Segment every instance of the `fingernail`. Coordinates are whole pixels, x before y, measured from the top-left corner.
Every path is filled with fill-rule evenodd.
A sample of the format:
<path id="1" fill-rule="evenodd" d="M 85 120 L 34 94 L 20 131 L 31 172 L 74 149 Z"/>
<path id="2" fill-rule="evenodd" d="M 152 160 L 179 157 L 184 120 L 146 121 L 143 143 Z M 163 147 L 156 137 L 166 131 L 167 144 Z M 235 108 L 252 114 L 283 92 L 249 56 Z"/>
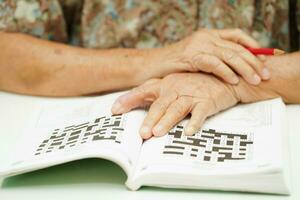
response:
<path id="1" fill-rule="evenodd" d="M 262 71 L 262 75 L 264 79 L 270 79 L 270 71 L 266 68 L 265 67 Z"/>
<path id="2" fill-rule="evenodd" d="M 188 136 L 189 136 L 193 135 L 196 131 L 195 132 L 195 127 L 193 126 L 189 126 L 185 129 L 184 134 Z"/>
<path id="3" fill-rule="evenodd" d="M 238 84 L 239 82 L 239 78 L 235 76 L 232 78 L 232 83 L 234 84 Z"/>
<path id="4" fill-rule="evenodd" d="M 140 130 L 141 135 L 146 135 L 152 130 L 147 126 L 143 126 Z"/>
<path id="5" fill-rule="evenodd" d="M 153 134 L 156 136 L 162 136 L 163 134 L 162 129 L 163 131 L 163 126 L 159 125 L 158 125 L 154 127 L 153 130 Z"/>
<path id="6" fill-rule="evenodd" d="M 118 102 L 115 102 L 112 107 L 112 112 L 115 113 L 122 113 L 124 109 L 123 109 L 122 105 Z"/>
<path id="7" fill-rule="evenodd" d="M 252 82 L 252 84 L 257 85 L 260 83 L 261 79 L 256 73 L 253 77 Z"/>
<path id="8" fill-rule="evenodd" d="M 143 137 L 147 136 L 151 131 L 151 129 L 149 127 L 145 126 L 143 126 L 140 130 L 140 135 Z"/>

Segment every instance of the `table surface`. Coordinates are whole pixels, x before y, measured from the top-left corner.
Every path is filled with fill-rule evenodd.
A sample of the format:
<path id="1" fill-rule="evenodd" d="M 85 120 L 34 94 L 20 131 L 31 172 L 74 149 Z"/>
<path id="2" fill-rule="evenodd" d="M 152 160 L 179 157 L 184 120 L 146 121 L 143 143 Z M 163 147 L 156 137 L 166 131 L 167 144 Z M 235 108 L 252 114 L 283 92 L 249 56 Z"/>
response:
<path id="1" fill-rule="evenodd" d="M 210 191 L 188 190 L 162 189 L 149 187 L 142 188 L 138 191 L 128 191 L 124 185 L 126 178 L 125 173 L 116 165 L 108 161 L 99 159 L 89 159 L 77 161 L 45 169 L 30 173 L 9 178 L 0 181 L 0 200 L 28 199 L 32 200 L 37 199 L 70 199 L 74 200 L 79 199 L 128 199 L 133 200 L 152 199 L 170 199 L 174 200 L 179 199 L 231 199 L 272 199 L 300 199 L 300 161 L 299 157 L 300 153 L 300 105 L 288 105 L 287 109 L 289 132 L 292 178 L 293 192 L 291 196 L 283 196 L 245 193 L 223 192 Z M 47 101 L 70 101 L 65 99 L 33 97 L 0 92 L 0 165 L 2 164 L 20 135 L 28 119 L 28 115 L 40 102 Z"/>

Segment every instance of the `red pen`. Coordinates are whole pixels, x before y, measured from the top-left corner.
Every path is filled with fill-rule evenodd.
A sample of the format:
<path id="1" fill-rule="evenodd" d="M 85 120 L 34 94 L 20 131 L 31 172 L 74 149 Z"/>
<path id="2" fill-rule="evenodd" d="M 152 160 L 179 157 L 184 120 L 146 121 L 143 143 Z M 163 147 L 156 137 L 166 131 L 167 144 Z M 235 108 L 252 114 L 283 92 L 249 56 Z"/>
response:
<path id="1" fill-rule="evenodd" d="M 257 55 L 281 55 L 285 53 L 285 51 L 279 49 L 269 48 L 254 48 L 246 47 L 246 49 L 248 49 L 252 54 Z"/>

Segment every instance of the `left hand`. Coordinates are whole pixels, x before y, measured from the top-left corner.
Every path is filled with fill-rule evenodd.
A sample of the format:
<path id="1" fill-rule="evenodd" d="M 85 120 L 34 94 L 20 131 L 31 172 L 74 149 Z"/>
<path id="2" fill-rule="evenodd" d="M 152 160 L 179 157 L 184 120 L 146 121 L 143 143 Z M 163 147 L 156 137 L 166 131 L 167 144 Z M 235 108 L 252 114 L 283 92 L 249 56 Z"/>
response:
<path id="1" fill-rule="evenodd" d="M 206 74 L 196 73 L 181 73 L 179 74 L 171 74 L 162 79 L 152 79 L 140 86 L 125 94 L 118 98 L 113 106 L 112 111 L 115 114 L 125 113 L 137 107 L 139 107 L 152 104 L 140 130 L 141 137 L 148 140 L 152 135 L 157 136 L 163 136 L 177 123 L 190 113 L 191 113 L 191 118 L 188 124 L 185 128 L 185 135 L 191 135 L 198 131 L 207 117 L 236 104 L 239 100 L 232 85 L 225 83 L 214 77 Z"/>

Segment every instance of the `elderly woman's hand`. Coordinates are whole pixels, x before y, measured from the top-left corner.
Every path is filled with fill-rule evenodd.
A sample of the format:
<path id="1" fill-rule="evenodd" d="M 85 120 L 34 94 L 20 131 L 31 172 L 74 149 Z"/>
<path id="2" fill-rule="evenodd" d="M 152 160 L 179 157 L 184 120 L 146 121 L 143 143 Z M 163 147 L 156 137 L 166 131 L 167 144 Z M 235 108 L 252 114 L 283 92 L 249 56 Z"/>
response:
<path id="1" fill-rule="evenodd" d="M 184 71 L 193 72 L 199 71 L 202 72 L 211 73 L 232 84 L 237 84 L 239 81 L 238 75 L 242 76 L 248 83 L 255 85 L 259 84 L 261 80 L 266 80 L 270 78 L 270 74 L 269 71 L 258 58 L 249 52 L 245 47 L 259 48 L 259 44 L 244 32 L 238 29 L 231 29 L 215 30 L 202 29 L 179 42 L 161 49 L 155 49 L 159 53 L 154 53 L 158 61 L 157 65 L 161 70 L 165 70 L 165 72 L 161 72 L 159 78 L 171 73 Z M 154 72 L 150 69 L 148 69 L 149 73 Z"/>
<path id="2" fill-rule="evenodd" d="M 231 107 L 239 102 L 251 102 L 264 99 L 271 98 L 278 96 L 271 90 L 264 90 L 256 86 L 250 86 L 243 81 L 237 86 L 225 83 L 210 75 L 198 73 L 180 73 L 169 75 L 162 79 L 151 79 L 142 85 L 123 95 L 117 99 L 112 108 L 112 112 L 115 114 L 125 113 L 135 108 L 152 104 L 140 130 L 140 134 L 146 140 L 152 136 L 162 136 L 168 132 L 175 124 L 191 113 L 191 118 L 185 129 L 185 135 L 191 135 L 198 131 L 206 118 L 227 108 Z"/>

